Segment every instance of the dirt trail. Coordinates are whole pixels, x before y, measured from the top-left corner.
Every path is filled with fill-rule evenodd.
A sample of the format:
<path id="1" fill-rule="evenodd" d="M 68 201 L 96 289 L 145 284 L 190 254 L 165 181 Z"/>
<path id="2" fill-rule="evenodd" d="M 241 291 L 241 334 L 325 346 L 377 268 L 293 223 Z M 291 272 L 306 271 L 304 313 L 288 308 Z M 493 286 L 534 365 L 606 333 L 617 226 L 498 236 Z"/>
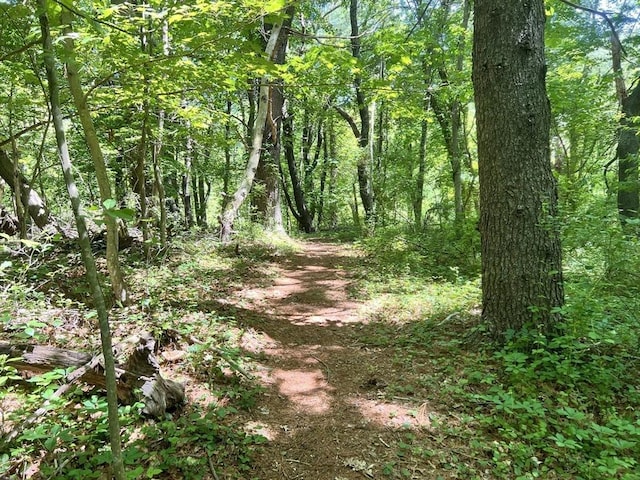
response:
<path id="1" fill-rule="evenodd" d="M 383 469 L 396 459 L 397 445 L 408 432 L 429 429 L 430 413 L 427 405 L 408 399 L 382 399 L 388 383 L 402 384 L 403 371 L 396 371 L 392 365 L 392 352 L 364 347 L 359 341 L 359 333 L 367 328 L 366 304 L 349 299 L 348 292 L 350 280 L 345 266 L 359 261 L 354 252 L 335 244 L 306 242 L 302 251 L 278 265 L 279 274 L 272 285 L 244 290 L 233 303 L 242 311 L 256 313 L 239 319 L 250 327 L 242 339 L 242 347 L 254 354 L 261 364 L 257 374 L 266 388 L 251 416 L 246 418 L 247 428 L 268 438 L 269 442 L 258 454 L 255 476 L 263 480 L 283 479 L 330 480 L 381 478 Z M 416 464 L 409 478 L 431 478 Z"/>

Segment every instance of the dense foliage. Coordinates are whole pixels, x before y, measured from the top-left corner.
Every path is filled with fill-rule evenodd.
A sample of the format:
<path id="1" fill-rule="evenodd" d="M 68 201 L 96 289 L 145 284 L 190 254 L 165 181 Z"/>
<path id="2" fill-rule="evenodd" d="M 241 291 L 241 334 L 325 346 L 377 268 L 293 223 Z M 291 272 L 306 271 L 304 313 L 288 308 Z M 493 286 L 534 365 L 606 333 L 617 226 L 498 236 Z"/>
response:
<path id="1" fill-rule="evenodd" d="M 391 478 L 408 478 L 411 459 L 433 459 L 450 478 L 514 478 L 639 479 L 640 443 L 638 240 L 638 214 L 622 205 L 620 192 L 638 192 L 637 150 L 634 170 L 618 172 L 620 133 L 637 130 L 637 119 L 627 100 L 638 88 L 636 19 L 640 11 L 637 0 L 569 2 L 546 1 L 547 92 L 551 108 L 551 162 L 560 193 L 557 229 L 561 233 L 566 301 L 555 336 L 531 324 L 521 331 L 506 331 L 501 345 L 494 344 L 480 318 L 480 255 L 477 148 L 471 72 L 472 6 L 471 0 L 329 2 L 158 0 L 127 2 L 48 0 L 67 137 L 85 213 L 91 224 L 94 253 L 102 263 L 105 218 L 119 221 L 122 267 L 132 292 L 128 306 L 110 295 L 115 334 L 146 328 L 168 343 L 172 334 L 197 337 L 180 368 L 203 383 L 210 399 L 157 422 L 142 417 L 139 405 L 121 407 L 125 464 L 130 478 L 202 478 L 214 470 L 230 478 L 248 478 L 254 448 L 265 439 L 243 431 L 234 419 L 238 411 L 251 411 L 261 388 L 238 372 L 252 365 L 236 344 L 239 327 L 231 313 L 203 299 L 228 295 L 238 286 L 269 275 L 268 260 L 290 253 L 291 244 L 274 234 L 322 231 L 324 238 L 354 242 L 367 255 L 355 274 L 352 296 L 380 301 L 370 315 L 376 325 L 363 333 L 363 345 L 398 348 L 393 362 L 401 366 L 432 365 L 432 374 L 390 386 L 385 394 L 429 398 L 457 413 L 461 423 L 442 427 L 436 448 L 426 447 L 409 434 L 383 472 Z M 95 313 L 73 238 L 71 211 L 56 153 L 36 2 L 0 1 L 0 296 L 0 336 L 10 342 L 51 343 L 80 349 L 96 345 Z M 110 461 L 104 398 L 79 386 L 51 403 L 43 420 L 0 450 L 0 476 L 13 474 L 37 457 L 42 478 L 100 478 Z M 6 357 L 0 356 L 0 405 L 2 430 L 12 430 L 52 395 L 67 372 L 55 371 L 25 379 Z M 93 161 L 66 76 L 73 53 L 114 198 L 102 199 Z M 250 193 L 233 222 L 235 244 L 220 244 L 218 219 L 241 182 L 257 128 L 264 132 L 260 164 Z M 271 31 L 282 23 L 287 37 L 281 60 L 265 55 Z M 269 108 L 264 127 L 254 123 L 261 104 L 260 85 L 270 84 Z M 30 209 L 34 198 L 34 192 L 49 224 L 39 229 Z M 283 105 L 276 110 L 275 90 L 281 92 Z M 112 286 L 102 267 L 102 285 Z"/>

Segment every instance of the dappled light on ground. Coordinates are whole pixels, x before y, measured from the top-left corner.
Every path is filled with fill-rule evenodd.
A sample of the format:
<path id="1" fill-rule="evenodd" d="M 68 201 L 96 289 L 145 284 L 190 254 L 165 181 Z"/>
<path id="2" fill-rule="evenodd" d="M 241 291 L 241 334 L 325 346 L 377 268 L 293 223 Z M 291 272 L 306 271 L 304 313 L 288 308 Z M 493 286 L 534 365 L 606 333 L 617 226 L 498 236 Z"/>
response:
<path id="1" fill-rule="evenodd" d="M 415 408 L 400 403 L 392 402 L 388 402 L 381 400 L 374 400 L 362 398 L 353 398 L 348 400 L 351 404 L 355 406 L 366 420 L 380 426 L 385 427 L 411 429 L 418 428 L 428 428 L 431 424 L 430 420 L 426 411 L 426 404 Z"/>
<path id="2" fill-rule="evenodd" d="M 299 411 L 311 414 L 319 414 L 327 412 L 330 408 L 331 404 L 331 398 L 330 394 L 333 389 L 328 384 L 323 374 L 320 370 L 302 370 L 298 369 L 294 370 L 275 369 L 267 375 L 261 375 L 261 380 L 267 385 L 274 385 L 278 392 L 289 400 L 295 409 Z"/>
<path id="3" fill-rule="evenodd" d="M 360 312 L 362 305 L 349 299 L 347 292 L 349 284 L 346 274 L 335 263 L 340 259 L 338 247 L 312 244 L 310 253 L 306 251 L 296 254 L 290 264 L 280 267 L 278 274 L 272 285 L 266 288 L 251 288 L 239 292 L 242 299 L 239 306 L 284 318 L 297 325 L 340 326 L 348 325 L 365 321 Z M 324 256 L 317 252 L 313 253 L 313 248 L 328 248 L 333 256 Z"/>
<path id="4" fill-rule="evenodd" d="M 259 455 L 256 468 L 257 478 L 292 478 L 322 480 L 369 478 L 372 471 L 380 472 L 384 457 L 393 462 L 394 448 L 405 434 L 419 435 L 432 429 L 432 416 L 443 417 L 436 409 L 418 398 L 400 398 L 387 391 L 386 377 L 396 384 L 393 388 L 402 388 L 404 371 L 392 363 L 393 351 L 362 345 L 364 330 L 374 331 L 371 310 L 366 303 L 354 300 L 349 295 L 351 279 L 341 265 L 357 261 L 348 250 L 338 245 L 306 243 L 304 250 L 273 266 L 277 276 L 268 284 L 254 285 L 234 293 L 223 302 L 233 308 L 233 314 L 245 326 L 238 345 L 258 363 L 253 372 L 264 390 L 254 411 L 244 419 L 245 430 L 265 437 L 269 441 Z"/>

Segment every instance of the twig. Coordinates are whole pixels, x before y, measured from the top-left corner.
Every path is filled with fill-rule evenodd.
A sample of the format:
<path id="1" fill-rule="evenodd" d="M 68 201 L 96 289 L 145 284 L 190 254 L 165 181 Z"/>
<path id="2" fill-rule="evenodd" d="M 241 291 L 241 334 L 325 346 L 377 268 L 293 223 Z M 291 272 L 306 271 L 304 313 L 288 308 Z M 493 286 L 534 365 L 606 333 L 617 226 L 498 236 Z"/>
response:
<path id="1" fill-rule="evenodd" d="M 449 315 L 443 320 L 437 324 L 437 326 L 441 326 L 446 323 L 454 317 L 460 315 L 460 312 L 453 312 L 453 313 Z"/>
<path id="2" fill-rule="evenodd" d="M 573 3 L 567 0 L 559 0 L 563 3 L 574 8 L 588 12 L 595 15 L 599 16 L 605 20 L 611 30 L 612 34 L 620 49 L 626 56 L 628 54 L 622 45 L 618 34 L 613 23 L 607 14 L 607 13 L 600 11 L 587 7 Z"/>
<path id="3" fill-rule="evenodd" d="M 386 447 L 389 448 L 391 448 L 390 445 L 385 442 L 381 436 L 378 436 L 379 441 Z"/>
<path id="4" fill-rule="evenodd" d="M 330 370 L 327 364 L 323 361 L 317 357 L 313 355 L 310 355 L 310 357 L 314 359 L 322 365 L 323 365 L 326 371 L 326 380 L 328 384 L 329 382 L 330 374 Z"/>
<path id="5" fill-rule="evenodd" d="M 219 478 L 216 472 L 210 453 L 207 451 L 206 453 L 210 470 L 214 478 L 214 480 L 219 480 Z"/>

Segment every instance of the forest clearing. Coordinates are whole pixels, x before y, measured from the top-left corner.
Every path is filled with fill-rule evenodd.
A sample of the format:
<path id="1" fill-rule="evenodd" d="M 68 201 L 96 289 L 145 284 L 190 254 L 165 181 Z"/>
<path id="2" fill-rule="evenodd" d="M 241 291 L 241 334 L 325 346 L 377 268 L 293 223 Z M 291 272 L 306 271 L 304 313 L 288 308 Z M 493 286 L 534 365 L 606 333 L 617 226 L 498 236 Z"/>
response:
<path id="1" fill-rule="evenodd" d="M 640 480 L 640 126 L 639 0 L 0 0 L 0 479 L 204 479 L 208 480 L 503 479 Z"/>

